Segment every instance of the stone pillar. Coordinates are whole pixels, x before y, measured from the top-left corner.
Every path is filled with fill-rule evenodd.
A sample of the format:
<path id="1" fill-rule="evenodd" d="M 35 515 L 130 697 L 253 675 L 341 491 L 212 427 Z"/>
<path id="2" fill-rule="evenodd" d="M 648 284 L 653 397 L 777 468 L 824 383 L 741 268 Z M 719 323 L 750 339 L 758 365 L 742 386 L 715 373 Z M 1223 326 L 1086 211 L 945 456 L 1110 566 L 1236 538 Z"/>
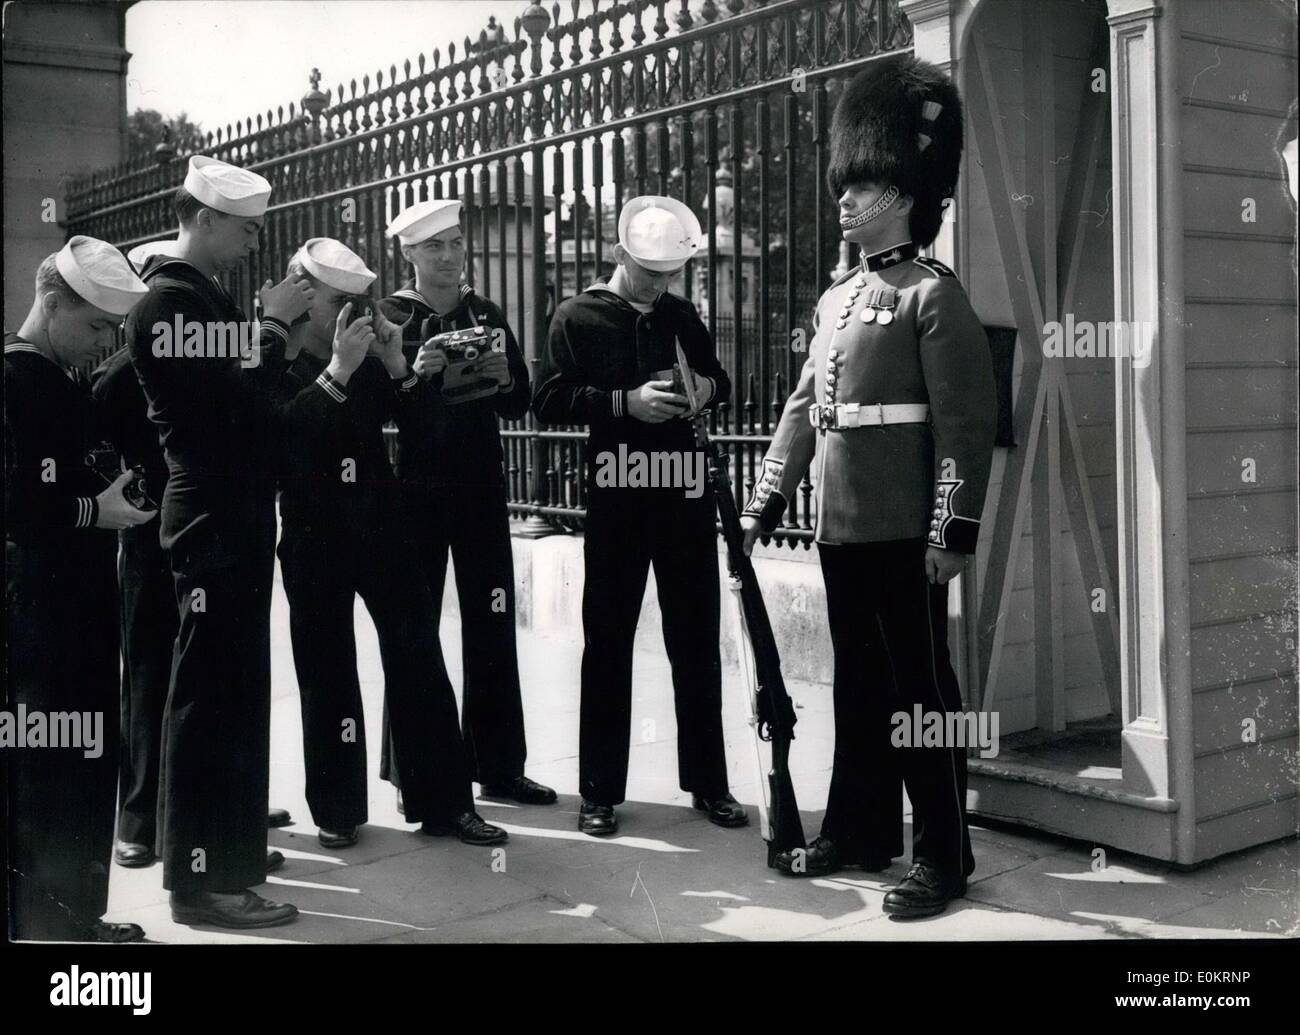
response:
<path id="1" fill-rule="evenodd" d="M 60 224 L 65 220 L 63 185 L 65 178 L 118 163 L 124 159 L 127 121 L 125 76 L 130 55 L 124 48 L 126 3 L 86 2 L 25 2 L 6 5 L 3 62 L 5 328 L 16 330 L 32 301 L 32 278 L 39 261 L 62 245 L 66 236 Z"/>

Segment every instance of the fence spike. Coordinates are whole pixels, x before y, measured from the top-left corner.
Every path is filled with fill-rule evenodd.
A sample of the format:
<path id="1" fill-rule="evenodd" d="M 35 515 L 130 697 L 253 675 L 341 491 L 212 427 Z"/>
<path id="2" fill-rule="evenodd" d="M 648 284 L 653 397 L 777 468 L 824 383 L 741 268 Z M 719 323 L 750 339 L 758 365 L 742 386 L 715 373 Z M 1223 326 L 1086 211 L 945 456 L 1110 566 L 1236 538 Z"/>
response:
<path id="1" fill-rule="evenodd" d="M 689 10 L 689 0 L 681 0 L 681 10 L 675 19 L 679 32 L 684 32 L 690 29 L 694 22 L 691 14 Z"/>
<path id="2" fill-rule="evenodd" d="M 669 28 L 665 13 L 666 0 L 656 0 L 657 14 L 657 18 L 654 27 L 656 35 L 656 39 L 662 39 L 667 35 Z"/>
<path id="3" fill-rule="evenodd" d="M 620 23 L 626 9 L 623 3 L 616 1 L 606 16 L 611 25 L 610 47 L 613 54 L 621 51 L 624 41 L 620 31 Z"/>
<path id="4" fill-rule="evenodd" d="M 719 13 L 716 7 L 715 0 L 704 0 L 701 11 L 702 16 L 706 23 L 711 23 L 717 19 Z"/>
<path id="5" fill-rule="evenodd" d="M 557 0 L 552 6 L 552 25 L 547 34 L 553 44 L 553 50 L 550 60 L 550 66 L 557 71 L 563 63 L 560 53 L 560 42 L 564 31 L 560 24 L 560 5 Z"/>
<path id="6" fill-rule="evenodd" d="M 634 17 L 634 26 L 631 35 L 631 39 L 634 46 L 639 46 L 644 42 L 646 35 L 642 23 L 643 7 L 642 0 L 631 0 L 631 7 Z"/>

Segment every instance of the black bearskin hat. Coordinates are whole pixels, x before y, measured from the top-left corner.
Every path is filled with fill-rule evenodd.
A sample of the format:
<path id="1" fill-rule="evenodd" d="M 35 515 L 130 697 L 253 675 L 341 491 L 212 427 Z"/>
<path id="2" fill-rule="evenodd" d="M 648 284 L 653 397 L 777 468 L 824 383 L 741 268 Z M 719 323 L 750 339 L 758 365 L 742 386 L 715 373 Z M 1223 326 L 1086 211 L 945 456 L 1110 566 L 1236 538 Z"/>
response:
<path id="1" fill-rule="evenodd" d="M 910 221 L 913 241 L 923 247 L 933 242 L 942 221 L 942 202 L 956 191 L 963 139 L 961 101 L 954 83 L 939 69 L 908 54 L 873 61 L 844 88 L 832 119 L 828 184 L 835 198 L 850 184 L 869 181 L 891 184 L 914 199 Z"/>

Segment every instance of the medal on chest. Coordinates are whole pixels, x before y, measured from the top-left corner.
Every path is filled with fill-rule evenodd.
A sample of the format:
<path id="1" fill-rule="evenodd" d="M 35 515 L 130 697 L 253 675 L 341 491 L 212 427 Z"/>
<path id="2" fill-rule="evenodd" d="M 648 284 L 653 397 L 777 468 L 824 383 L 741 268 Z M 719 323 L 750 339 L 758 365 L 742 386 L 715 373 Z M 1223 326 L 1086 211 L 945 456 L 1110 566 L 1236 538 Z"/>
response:
<path id="1" fill-rule="evenodd" d="M 877 323 L 882 326 L 886 326 L 894 321 L 894 311 L 898 305 L 899 297 L 897 290 L 887 286 L 869 290 L 864 300 L 864 306 L 859 316 L 860 320 L 866 324 Z"/>
<path id="2" fill-rule="evenodd" d="M 864 324 L 877 324 L 887 327 L 895 318 L 895 311 L 899 303 L 899 291 L 888 285 L 868 288 L 863 278 L 855 280 L 843 303 L 836 325 L 836 330 L 844 330 L 857 310 L 857 317 Z"/>

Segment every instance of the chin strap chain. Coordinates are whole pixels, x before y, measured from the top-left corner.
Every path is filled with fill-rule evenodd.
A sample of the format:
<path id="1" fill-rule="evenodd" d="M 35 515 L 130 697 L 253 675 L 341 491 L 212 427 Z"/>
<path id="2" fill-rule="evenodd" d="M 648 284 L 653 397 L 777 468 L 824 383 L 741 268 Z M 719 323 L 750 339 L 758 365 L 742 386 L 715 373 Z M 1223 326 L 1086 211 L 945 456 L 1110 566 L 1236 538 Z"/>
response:
<path id="1" fill-rule="evenodd" d="M 840 224 L 842 230 L 853 230 L 865 225 L 877 218 L 890 208 L 899 197 L 899 191 L 896 186 L 890 185 L 877 201 L 858 215 L 845 219 L 841 219 Z"/>

